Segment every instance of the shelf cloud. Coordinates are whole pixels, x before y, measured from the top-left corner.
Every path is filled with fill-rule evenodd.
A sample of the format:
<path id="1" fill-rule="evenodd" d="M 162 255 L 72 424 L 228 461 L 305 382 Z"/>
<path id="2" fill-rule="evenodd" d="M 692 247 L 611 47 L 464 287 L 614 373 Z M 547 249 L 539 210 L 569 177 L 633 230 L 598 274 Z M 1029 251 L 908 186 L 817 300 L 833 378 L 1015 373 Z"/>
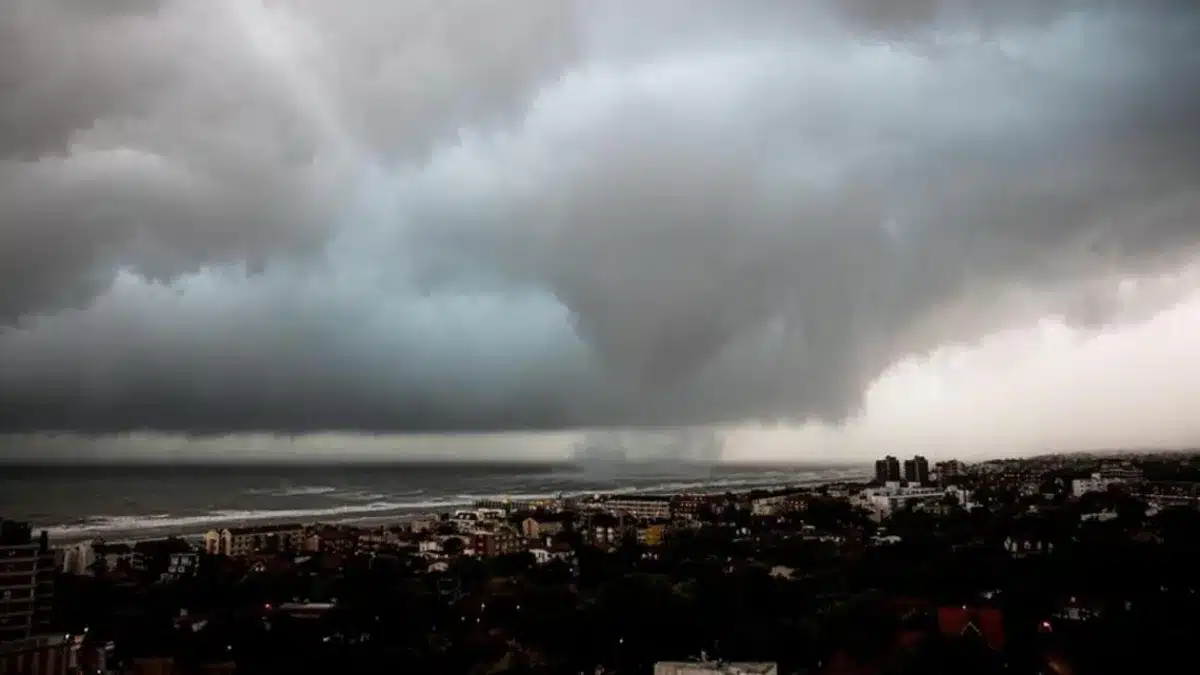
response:
<path id="1" fill-rule="evenodd" d="M 1053 320 L 1090 335 L 1122 330 L 1183 302 L 1189 286 L 1147 297 L 1137 317 L 1128 314 L 1128 280 L 1178 273 L 1194 261 L 1200 235 L 1200 13 L 1188 2 L 876 0 L 660 3 L 450 0 L 436 2 L 173 0 L 13 0 L 0 11 L 0 429 L 12 433 L 167 434 L 465 433 L 806 424 L 847 430 L 872 411 L 872 387 L 902 365 Z M 1097 438 L 1046 432 L 1047 444 L 1091 446 Z M 1056 386 L 1084 375 L 1045 370 Z"/>

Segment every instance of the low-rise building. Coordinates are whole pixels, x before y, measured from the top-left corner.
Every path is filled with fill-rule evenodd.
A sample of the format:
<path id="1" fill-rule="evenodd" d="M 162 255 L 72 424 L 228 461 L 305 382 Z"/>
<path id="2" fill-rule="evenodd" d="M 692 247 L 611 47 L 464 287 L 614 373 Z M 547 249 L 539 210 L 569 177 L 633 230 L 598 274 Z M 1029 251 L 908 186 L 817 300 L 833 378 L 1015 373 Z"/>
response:
<path id="1" fill-rule="evenodd" d="M 1088 478 L 1076 479 L 1072 480 L 1072 495 L 1078 497 L 1091 492 L 1105 492 L 1111 485 L 1119 481 L 1104 477 L 1097 473 Z"/>
<path id="2" fill-rule="evenodd" d="M 166 571 L 163 575 L 163 580 L 177 580 L 194 576 L 199 568 L 199 554 L 192 552 L 174 553 L 170 554 Z"/>
<path id="3" fill-rule="evenodd" d="M 759 497 L 751 498 L 750 503 L 751 514 L 757 516 L 773 516 L 802 510 L 806 502 L 806 497 L 811 496 L 811 491 L 807 489 L 790 489 Z"/>
<path id="4" fill-rule="evenodd" d="M 662 545 L 666 538 L 666 525 L 661 523 L 654 523 L 638 527 L 636 531 L 636 538 L 638 543 L 645 546 L 654 547 Z"/>
<path id="5" fill-rule="evenodd" d="M 778 670 L 777 664 L 772 662 L 727 662 L 710 660 L 703 658 L 699 661 L 693 662 L 657 662 L 654 667 L 654 675 L 778 675 Z"/>
<path id="6" fill-rule="evenodd" d="M 213 555 L 242 556 L 259 552 L 296 552 L 302 550 L 306 535 L 305 527 L 297 524 L 280 524 L 278 525 L 262 525 L 211 530 L 206 533 L 204 539 L 204 549 L 206 553 Z"/>
<path id="7" fill-rule="evenodd" d="M 965 467 L 962 462 L 955 460 L 949 460 L 942 462 L 938 462 L 935 466 L 935 472 L 939 480 L 943 482 L 950 481 L 959 477 L 965 473 Z"/>
<path id="8" fill-rule="evenodd" d="M 27 674 L 46 675 L 66 675 L 72 660 L 73 645 L 67 637 L 60 634 L 46 636 L 36 636 L 0 643 L 0 674 L 23 675 Z"/>
<path id="9" fill-rule="evenodd" d="M 439 519 L 430 517 L 431 518 L 417 518 L 405 523 L 405 527 L 414 534 L 436 531 L 440 523 Z"/>
<path id="10" fill-rule="evenodd" d="M 460 550 L 464 550 L 470 547 L 474 539 L 467 535 L 451 534 L 453 535 L 435 535 L 418 542 L 418 552 L 428 554 L 437 554 L 444 553 L 447 548 L 447 542 L 455 539 L 458 543 L 451 546 Z"/>
<path id="11" fill-rule="evenodd" d="M 1128 462 L 1106 462 L 1100 468 L 1099 475 L 1107 480 L 1130 484 L 1142 483 L 1144 477 L 1142 470 L 1134 466 Z"/>
<path id="12" fill-rule="evenodd" d="M 483 526 L 489 526 L 504 519 L 504 512 L 498 509 L 476 509 L 474 510 L 459 510 L 452 515 L 449 521 L 456 531 L 467 533 Z"/>
<path id="13" fill-rule="evenodd" d="M 670 510 L 673 518 L 688 521 L 693 521 L 700 517 L 700 514 L 713 508 L 714 499 L 711 495 L 703 494 L 681 494 L 670 497 Z"/>
<path id="14" fill-rule="evenodd" d="M 564 530 L 565 525 L 563 519 L 556 514 L 554 515 L 540 515 L 528 517 L 521 521 L 521 532 L 524 537 L 531 539 L 537 539 L 556 534 Z"/>
<path id="15" fill-rule="evenodd" d="M 862 498 L 866 506 L 871 510 L 873 518 L 880 520 L 886 518 L 896 511 L 910 504 L 937 504 L 946 498 L 946 491 L 939 488 L 889 486 L 882 488 L 864 491 Z"/>
<path id="16" fill-rule="evenodd" d="M 638 496 L 623 496 L 611 498 L 604 502 L 604 508 L 611 513 L 637 519 L 654 520 L 671 518 L 671 497 L 656 495 L 640 495 Z"/>
<path id="17" fill-rule="evenodd" d="M 399 527 L 389 527 L 357 532 L 356 550 L 370 552 L 380 552 L 392 549 L 404 548 L 412 544 L 413 538 L 407 529 Z"/>
<path id="18" fill-rule="evenodd" d="M 477 555 L 484 557 L 496 557 L 516 553 L 521 550 L 521 544 L 517 533 L 510 528 L 502 526 L 489 530 L 479 530 L 471 533 L 471 547 Z"/>
<path id="19" fill-rule="evenodd" d="M 357 550 L 359 541 L 359 533 L 354 529 L 330 526 L 322 526 L 309 533 L 304 542 L 304 550 L 308 552 L 320 552 L 344 555 L 352 554 Z"/>
<path id="20" fill-rule="evenodd" d="M 605 547 L 619 545 L 624 537 L 623 523 L 620 518 L 606 514 L 600 513 L 592 516 L 582 530 L 583 537 L 586 542 L 594 546 Z"/>

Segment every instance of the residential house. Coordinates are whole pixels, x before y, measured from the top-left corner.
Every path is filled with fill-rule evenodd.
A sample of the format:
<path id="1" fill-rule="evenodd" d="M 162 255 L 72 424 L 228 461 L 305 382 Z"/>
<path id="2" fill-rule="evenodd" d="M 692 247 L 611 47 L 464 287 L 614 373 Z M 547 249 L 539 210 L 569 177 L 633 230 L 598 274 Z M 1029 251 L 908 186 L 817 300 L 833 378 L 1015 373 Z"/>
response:
<path id="1" fill-rule="evenodd" d="M 654 523 L 641 526 L 637 528 L 636 533 L 637 542 L 645 546 L 654 547 L 662 545 L 666 537 L 666 525 L 662 523 Z"/>

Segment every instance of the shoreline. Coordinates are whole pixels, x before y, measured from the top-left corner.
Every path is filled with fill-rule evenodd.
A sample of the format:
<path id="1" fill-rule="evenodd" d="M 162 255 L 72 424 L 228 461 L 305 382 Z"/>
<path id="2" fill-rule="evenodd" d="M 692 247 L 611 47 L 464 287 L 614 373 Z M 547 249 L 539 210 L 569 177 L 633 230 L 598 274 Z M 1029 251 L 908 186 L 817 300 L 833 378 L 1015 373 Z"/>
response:
<path id="1" fill-rule="evenodd" d="M 408 507 L 397 505 L 395 509 L 327 514 L 323 513 L 274 515 L 269 511 L 263 511 L 261 516 L 241 518 L 224 518 L 214 513 L 211 518 L 203 516 L 190 517 L 194 522 L 154 524 L 155 518 L 162 515 L 130 516 L 143 519 L 144 525 L 132 527 L 115 527 L 67 525 L 34 526 L 36 530 L 47 530 L 53 548 L 65 548 L 85 542 L 133 543 L 177 537 L 192 541 L 201 540 L 206 532 L 216 528 L 276 525 L 293 523 L 304 525 L 319 523 L 376 527 L 398 524 L 472 506 L 481 499 L 459 500 L 447 499 L 434 508 L 428 505 Z M 566 497 L 587 497 L 594 494 L 619 495 L 690 494 L 722 494 L 729 491 L 743 493 L 755 490 L 772 490 L 821 486 L 860 480 L 867 474 L 853 475 L 840 475 L 778 483 L 745 484 L 734 487 L 717 485 L 675 492 L 645 491 L 635 488 L 603 491 L 570 493 Z M 533 499 L 555 499 L 555 494 L 523 496 Z M 497 500 L 505 497 L 495 496 Z"/>
<path id="2" fill-rule="evenodd" d="M 179 538 L 194 544 L 202 544 L 205 533 L 215 528 L 210 527 L 203 529 L 185 528 L 172 531 L 157 531 L 150 533 L 151 528 L 146 528 L 138 532 L 126 531 L 113 531 L 110 537 L 100 534 L 51 538 L 50 548 L 55 549 L 62 549 L 88 542 L 96 543 L 133 545 L 142 542 L 157 541 L 169 538 Z M 393 525 L 398 525 L 428 517 L 439 516 L 438 512 L 415 513 L 328 520 L 317 520 L 301 522 L 287 519 L 268 519 L 237 523 L 221 523 L 222 527 L 239 527 L 253 524 L 265 526 L 296 523 L 302 526 L 321 524 L 334 525 L 351 525 L 369 528 L 378 528 Z"/>
<path id="3" fill-rule="evenodd" d="M 192 543 L 201 542 L 207 531 L 227 527 L 268 526 L 295 523 L 304 526 L 319 524 L 342 525 L 357 525 L 365 527 L 383 527 L 394 524 L 398 525 L 427 517 L 438 516 L 440 512 L 421 511 L 417 512 L 342 518 L 298 520 L 293 518 L 267 518 L 239 521 L 217 521 L 201 527 L 177 526 L 147 527 L 134 530 L 111 530 L 54 535 L 51 528 L 40 528 L 49 531 L 51 548 L 65 548 L 88 542 L 103 542 L 107 544 L 129 544 L 173 538 L 183 539 Z"/>

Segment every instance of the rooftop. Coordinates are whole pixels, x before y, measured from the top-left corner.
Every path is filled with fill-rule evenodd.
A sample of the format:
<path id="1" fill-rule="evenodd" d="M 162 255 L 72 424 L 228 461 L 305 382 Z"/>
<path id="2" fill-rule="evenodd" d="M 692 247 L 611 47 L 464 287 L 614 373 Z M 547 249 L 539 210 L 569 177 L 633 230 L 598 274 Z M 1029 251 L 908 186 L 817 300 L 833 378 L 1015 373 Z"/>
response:
<path id="1" fill-rule="evenodd" d="M 777 664 L 773 662 L 668 662 L 656 663 L 656 670 L 672 668 L 684 672 L 700 673 L 706 671 L 723 675 L 770 675 L 777 672 Z"/>
<path id="2" fill-rule="evenodd" d="M 267 524 L 232 527 L 226 529 L 233 535 L 258 534 L 269 534 L 281 532 L 299 531 L 304 529 L 302 525 L 293 523 L 287 524 Z"/>

